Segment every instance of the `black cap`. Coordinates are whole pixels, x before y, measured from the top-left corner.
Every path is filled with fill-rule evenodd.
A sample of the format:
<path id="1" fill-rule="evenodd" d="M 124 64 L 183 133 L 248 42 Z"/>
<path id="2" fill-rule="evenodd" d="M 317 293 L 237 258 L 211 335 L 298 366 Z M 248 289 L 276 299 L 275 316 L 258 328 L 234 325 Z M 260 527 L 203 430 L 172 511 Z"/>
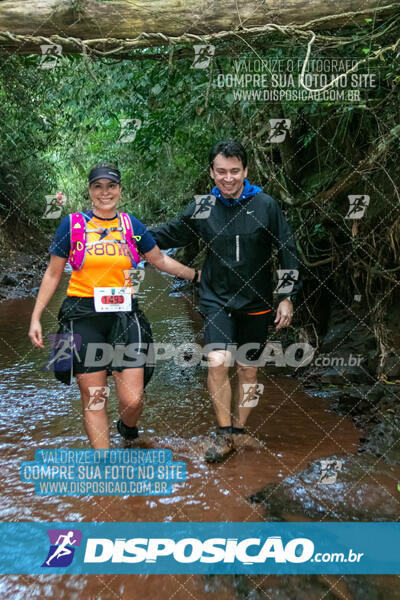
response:
<path id="1" fill-rule="evenodd" d="M 117 168 L 113 168 L 109 166 L 100 166 L 95 167 L 90 171 L 88 179 L 89 183 L 90 184 L 96 180 L 103 178 L 111 180 L 119 184 L 121 183 L 121 173 Z"/>

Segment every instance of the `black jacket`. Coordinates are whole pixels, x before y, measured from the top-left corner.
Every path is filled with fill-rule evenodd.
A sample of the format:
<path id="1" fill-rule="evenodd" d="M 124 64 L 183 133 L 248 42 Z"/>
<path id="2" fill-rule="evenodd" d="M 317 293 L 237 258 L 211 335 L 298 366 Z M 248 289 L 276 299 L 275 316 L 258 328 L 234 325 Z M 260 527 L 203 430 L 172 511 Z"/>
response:
<path id="1" fill-rule="evenodd" d="M 215 202 L 209 210 L 209 216 L 205 218 L 193 218 L 198 208 L 196 201 L 192 202 L 179 217 L 150 231 L 161 249 L 186 246 L 196 239 L 201 239 L 206 245 L 207 255 L 203 266 L 199 292 L 201 310 L 207 311 L 223 307 L 229 310 L 260 310 L 272 307 L 273 282 L 271 256 L 273 246 L 277 247 L 279 263 L 282 269 L 299 270 L 294 237 L 279 206 L 275 200 L 262 191 L 250 198 L 244 199 L 235 205 L 227 206 L 213 196 L 211 202 Z M 301 285 L 299 279 L 290 294 L 280 294 L 279 299 L 296 294 Z"/>

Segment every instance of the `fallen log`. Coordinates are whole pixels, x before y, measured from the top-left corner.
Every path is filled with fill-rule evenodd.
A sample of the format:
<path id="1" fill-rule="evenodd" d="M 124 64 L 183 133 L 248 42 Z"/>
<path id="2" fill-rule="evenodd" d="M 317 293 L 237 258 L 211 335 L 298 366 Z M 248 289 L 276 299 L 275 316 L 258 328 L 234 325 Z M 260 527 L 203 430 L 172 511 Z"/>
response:
<path id="1" fill-rule="evenodd" d="M 0 52 L 27 53 L 40 52 L 39 43 L 62 43 L 64 52 L 81 52 L 80 42 L 92 42 L 88 47 L 106 50 L 115 46 L 118 40 L 133 40 L 132 48 L 171 45 L 182 42 L 192 42 L 241 36 L 254 32 L 283 32 L 298 28 L 302 32 L 351 27 L 365 24 L 365 19 L 386 19 L 399 12 L 400 3 L 383 5 L 375 0 L 270 0 L 250 2 L 246 0 L 227 0 L 223 2 L 191 0 L 118 0 L 112 1 L 88 0 L 0 0 Z"/>

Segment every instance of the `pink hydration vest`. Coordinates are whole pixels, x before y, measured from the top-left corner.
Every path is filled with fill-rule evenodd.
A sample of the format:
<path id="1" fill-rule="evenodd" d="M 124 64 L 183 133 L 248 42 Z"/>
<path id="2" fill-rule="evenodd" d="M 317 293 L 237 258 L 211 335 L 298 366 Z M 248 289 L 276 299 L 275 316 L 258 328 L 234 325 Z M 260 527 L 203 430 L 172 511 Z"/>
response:
<path id="1" fill-rule="evenodd" d="M 82 213 L 70 213 L 70 237 L 71 249 L 69 257 L 69 263 L 73 270 L 80 270 L 84 263 L 86 255 L 87 235 L 86 220 Z M 127 244 L 130 257 L 133 266 L 136 267 L 141 260 L 137 250 L 136 239 L 140 239 L 140 236 L 134 236 L 131 220 L 127 214 L 118 212 L 119 227 L 111 230 L 120 230 L 122 233 L 122 240 Z M 97 231 L 105 230 L 107 228 L 102 228 Z"/>

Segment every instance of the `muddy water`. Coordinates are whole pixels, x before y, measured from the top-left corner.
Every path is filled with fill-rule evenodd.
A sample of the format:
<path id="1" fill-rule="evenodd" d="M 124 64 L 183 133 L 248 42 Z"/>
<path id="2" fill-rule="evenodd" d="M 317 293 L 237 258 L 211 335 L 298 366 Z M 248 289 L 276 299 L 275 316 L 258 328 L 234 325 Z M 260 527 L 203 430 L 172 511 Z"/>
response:
<path id="1" fill-rule="evenodd" d="M 31 346 L 27 334 L 33 299 L 23 299 L 0 303 L 0 395 L 1 399 L 0 428 L 1 476 L 0 519 L 4 521 L 251 521 L 265 520 L 265 508 L 249 503 L 247 498 L 268 482 L 277 481 L 305 467 L 308 462 L 319 457 L 356 452 L 358 435 L 351 421 L 331 413 L 325 400 L 307 396 L 296 379 L 274 375 L 271 368 L 260 374 L 259 381 L 265 385 L 263 400 L 250 416 L 247 427 L 256 440 L 243 448 L 222 465 L 210 466 L 202 460 L 202 442 L 214 423 L 213 411 L 206 392 L 206 369 L 202 367 L 183 368 L 171 360 L 159 362 L 152 380 L 148 386 L 145 409 L 140 422 L 141 440 L 137 447 L 170 448 L 173 452 L 173 460 L 186 460 L 188 476 L 185 483 L 175 485 L 173 495 L 165 497 L 35 497 L 32 486 L 19 482 L 19 468 L 22 461 L 33 460 L 35 448 L 89 448 L 82 427 L 80 402 L 75 385 L 67 388 L 42 370 L 47 354 Z M 0 597 L 16 599 L 30 597 L 105 599 L 204 598 L 217 597 L 221 599 L 236 597 L 232 578 L 195 576 L 136 576 L 78 576 L 3 577 L 0 581 Z M 179 345 L 187 341 L 201 343 L 202 318 L 192 307 L 191 297 L 169 294 L 172 279 L 146 267 L 146 276 L 139 295 L 140 304 L 151 322 L 155 341 Z M 56 312 L 65 294 L 66 276 L 42 319 L 44 334 L 56 332 Z M 109 409 L 113 447 L 122 447 L 115 425 L 117 415 L 113 387 Z"/>

